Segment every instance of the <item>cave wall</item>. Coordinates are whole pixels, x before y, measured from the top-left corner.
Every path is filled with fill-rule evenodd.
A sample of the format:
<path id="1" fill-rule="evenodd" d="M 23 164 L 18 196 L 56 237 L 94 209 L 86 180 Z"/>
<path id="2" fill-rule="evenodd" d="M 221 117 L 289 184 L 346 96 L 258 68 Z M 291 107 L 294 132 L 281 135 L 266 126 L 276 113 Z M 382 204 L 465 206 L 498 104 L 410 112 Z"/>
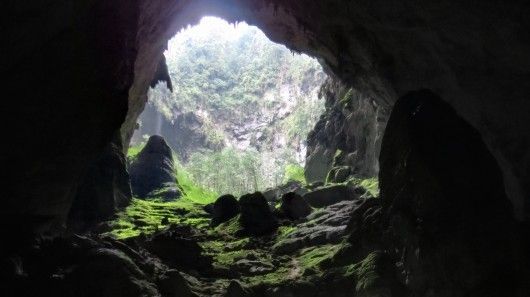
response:
<path id="1" fill-rule="evenodd" d="M 429 90 L 421 90 L 408 93 L 397 101 L 391 114 L 383 140 L 380 157 L 381 171 L 380 176 L 381 200 L 386 213 L 384 226 L 387 249 L 399 263 L 396 267 L 402 283 L 406 284 L 415 296 L 526 296 L 528 292 L 529 275 L 527 253 L 521 239 L 521 229 L 513 218 L 511 206 L 506 194 L 500 169 L 477 131 L 455 113 L 454 109 Z"/>
<path id="2" fill-rule="evenodd" d="M 1 161 L 3 165 L 2 192 L 2 206 L 0 210 L 0 233 L 12 243 L 28 234 L 62 229 L 74 196 L 81 179 L 88 167 L 101 153 L 125 118 L 127 111 L 128 90 L 132 82 L 135 56 L 135 39 L 137 6 L 135 1 L 36 1 L 29 2 L 9 1 L 3 5 L 3 42 L 0 60 L 4 93 L 2 104 L 7 141 L 2 146 Z"/>
<path id="3" fill-rule="evenodd" d="M 530 188 L 530 154 L 527 149 L 530 139 L 530 126 L 525 122 L 530 106 L 527 102 L 530 88 L 525 82 L 528 77 L 530 41 L 527 32 L 530 22 L 526 16 L 530 11 L 529 3 L 518 0 L 507 5 L 500 1 L 471 2 L 449 1 L 444 2 L 411 0 L 391 1 L 346 1 L 336 0 L 315 2 L 274 0 L 266 1 L 149 1 L 143 9 L 138 36 L 140 50 L 135 69 L 135 80 L 130 92 L 129 112 L 122 129 L 126 143 L 146 100 L 146 87 L 156 69 L 156 65 L 168 38 L 185 25 L 196 23 L 201 15 L 216 15 L 231 21 L 244 20 L 261 28 L 271 40 L 284 44 L 296 51 L 301 51 L 319 58 L 329 73 L 333 73 L 344 83 L 358 91 L 363 97 L 372 98 L 381 108 L 389 110 L 398 97 L 411 90 L 427 88 L 432 90 L 456 109 L 457 113 L 478 130 L 501 167 L 508 196 L 514 206 L 514 213 L 521 221 L 529 216 L 530 210 L 527 206 Z"/>

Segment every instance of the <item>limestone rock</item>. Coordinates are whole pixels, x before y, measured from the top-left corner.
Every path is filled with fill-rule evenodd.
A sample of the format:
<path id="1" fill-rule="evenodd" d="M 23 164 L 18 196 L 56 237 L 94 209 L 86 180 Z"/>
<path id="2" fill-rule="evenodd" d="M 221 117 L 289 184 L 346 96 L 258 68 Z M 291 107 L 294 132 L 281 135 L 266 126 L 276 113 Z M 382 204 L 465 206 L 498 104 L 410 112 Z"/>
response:
<path id="1" fill-rule="evenodd" d="M 149 195 L 153 195 L 154 191 L 160 190 L 166 187 L 176 187 L 176 180 L 174 172 L 174 165 L 172 151 L 163 138 L 157 135 L 153 135 L 149 139 L 146 145 L 132 162 L 129 169 L 133 194 L 144 198 Z"/>
<path id="2" fill-rule="evenodd" d="M 353 200 L 359 197 L 353 192 L 351 188 L 345 185 L 332 185 L 318 188 L 310 192 L 306 193 L 303 197 L 312 207 L 323 207 L 327 206 L 346 200 Z"/>
<path id="3" fill-rule="evenodd" d="M 285 194 L 290 192 L 294 192 L 300 195 L 304 195 L 307 191 L 300 182 L 296 181 L 290 181 L 286 183 L 273 188 L 266 189 L 263 193 L 267 201 L 272 202 L 276 202 Z"/>
<path id="4" fill-rule="evenodd" d="M 332 162 L 333 158 L 333 151 L 328 150 L 324 147 L 319 145 L 310 152 L 308 150 L 308 154 L 306 158 L 305 168 L 304 172 L 306 180 L 309 183 L 325 181 L 328 173 L 331 167 Z"/>
<path id="5" fill-rule="evenodd" d="M 212 219 L 211 223 L 214 227 L 222 223 L 227 221 L 236 216 L 239 212 L 239 204 L 236 198 L 233 195 L 228 194 L 221 196 L 217 199 L 213 205 L 212 214 Z"/>
<path id="6" fill-rule="evenodd" d="M 299 195 L 293 192 L 289 192 L 282 196 L 282 203 L 280 208 L 287 217 L 294 220 L 298 219 L 303 218 L 310 214 L 312 209 L 310 205 Z"/>
<path id="7" fill-rule="evenodd" d="M 199 244 L 194 239 L 190 238 L 190 233 L 188 232 L 182 233 L 182 230 L 178 229 L 169 229 L 167 230 L 161 231 L 148 238 L 145 243 L 143 243 L 147 250 L 159 257 L 167 264 L 173 267 L 183 269 L 196 270 L 211 269 L 212 258 L 202 254 L 203 250 Z"/>
<path id="8" fill-rule="evenodd" d="M 239 220 L 244 232 L 250 235 L 257 236 L 264 235 L 273 232 L 278 226 L 276 219 L 273 215 L 267 202 L 263 194 L 259 192 L 254 192 L 256 193 L 243 195 L 239 200 L 241 214 Z"/>
<path id="9" fill-rule="evenodd" d="M 68 219 L 69 228 L 77 232 L 82 232 L 93 228 L 103 221 L 111 219 L 114 214 L 119 210 L 127 206 L 132 199 L 131 187 L 127 170 L 126 159 L 124 155 L 119 133 L 115 133 L 113 141 L 106 146 L 104 151 L 96 161 L 92 163 L 84 177 L 82 182 L 78 189 L 71 208 Z"/>
<path id="10" fill-rule="evenodd" d="M 348 237 L 349 231 L 347 227 L 355 212 L 362 204 L 362 200 L 356 200 L 352 201 L 346 200 L 314 211 L 307 217 L 307 221 L 296 225 L 296 228 L 285 237 L 273 246 L 274 253 L 281 254 L 289 254 L 294 252 L 303 248 L 325 244 L 336 244 Z"/>
<path id="11" fill-rule="evenodd" d="M 454 109 L 430 91 L 424 90 L 409 93 L 398 101 L 391 115 L 383 141 L 380 159 L 381 166 L 380 177 L 381 197 L 384 210 L 388 211 L 387 217 L 388 245 L 403 264 L 400 269 L 402 275 L 407 275 L 406 283 L 415 293 L 430 287 L 433 296 L 453 295 L 480 295 L 484 292 L 493 292 L 490 296 L 515 295 L 517 279 L 507 275 L 521 275 L 518 250 L 516 242 L 517 237 L 510 203 L 506 196 L 502 175 L 499 167 L 477 131 L 459 116 Z"/>
<path id="12" fill-rule="evenodd" d="M 222 296 L 225 297 L 246 297 L 250 296 L 250 292 L 245 288 L 242 286 L 240 282 L 236 280 L 232 280 L 228 286 L 226 290 L 226 293 Z"/>
<path id="13" fill-rule="evenodd" d="M 169 269 L 171 270 L 166 271 L 158 277 L 157 285 L 161 294 L 168 297 L 189 297 L 193 296 L 188 284 L 181 274 L 176 270 Z"/>

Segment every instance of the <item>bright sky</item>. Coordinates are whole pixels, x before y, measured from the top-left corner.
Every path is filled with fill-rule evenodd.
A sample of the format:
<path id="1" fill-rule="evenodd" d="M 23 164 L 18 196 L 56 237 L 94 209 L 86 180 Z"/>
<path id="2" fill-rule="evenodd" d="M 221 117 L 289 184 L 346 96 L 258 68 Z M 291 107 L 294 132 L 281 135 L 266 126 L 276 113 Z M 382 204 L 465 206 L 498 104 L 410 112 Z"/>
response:
<path id="1" fill-rule="evenodd" d="M 190 26 L 180 32 L 176 36 L 177 39 L 179 35 L 185 35 L 192 34 L 197 37 L 206 38 L 212 35 L 212 33 L 221 34 L 224 38 L 229 39 L 237 39 L 241 34 L 243 32 L 250 27 L 247 23 L 243 22 L 235 24 L 231 24 L 224 20 L 217 17 L 207 16 L 202 18 L 198 24 L 194 26 Z"/>

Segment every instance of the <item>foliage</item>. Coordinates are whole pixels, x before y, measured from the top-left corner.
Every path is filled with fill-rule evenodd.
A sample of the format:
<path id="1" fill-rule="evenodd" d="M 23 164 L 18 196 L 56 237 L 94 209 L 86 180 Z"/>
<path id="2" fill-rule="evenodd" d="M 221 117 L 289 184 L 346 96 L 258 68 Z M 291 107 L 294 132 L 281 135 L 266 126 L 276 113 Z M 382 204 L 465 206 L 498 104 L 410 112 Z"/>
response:
<path id="1" fill-rule="evenodd" d="M 140 143 L 142 144 L 133 145 L 135 146 L 130 146 L 127 151 L 127 157 L 131 160 L 135 158 L 138 155 L 145 145 L 145 143 Z"/>
<path id="2" fill-rule="evenodd" d="M 326 76 L 317 60 L 304 55 L 294 54 L 284 46 L 272 43 L 258 28 L 242 23 L 233 26 L 219 19 L 206 18 L 202 21 L 214 26 L 205 27 L 197 26 L 182 31 L 171 40 L 165 55 L 174 92 L 172 93 L 161 83 L 149 91 L 149 100 L 166 119 L 171 121 L 184 112 L 194 112 L 203 122 L 202 131 L 210 143 L 219 144 L 219 148 L 228 143 L 228 148 L 217 151 L 196 151 L 184 166 L 192 178 L 206 189 L 220 193 L 232 193 L 237 195 L 279 185 L 284 181 L 287 166 L 291 164 L 303 164 L 303 150 L 307 136 L 325 107 L 318 97 L 318 89 Z M 242 127 L 252 132 L 265 124 L 266 128 L 262 139 L 244 140 L 252 143 L 242 149 L 234 138 L 234 131 Z M 273 138 L 283 138 L 280 145 L 270 145 Z"/>
<path id="3" fill-rule="evenodd" d="M 194 180 L 193 176 L 186 167 L 184 167 L 175 154 L 174 156 L 176 175 L 177 180 L 184 193 L 184 197 L 193 202 L 202 204 L 206 204 L 214 202 L 217 197 L 219 197 L 218 193 L 214 191 L 207 189 L 202 186 L 195 180 Z"/>
<path id="4" fill-rule="evenodd" d="M 226 148 L 220 151 L 207 151 L 194 153 L 191 157 L 186 168 L 189 172 L 195 181 L 210 191 L 215 191 L 224 194 L 230 193 L 236 195 L 256 191 L 262 183 L 261 176 L 261 161 L 258 152 L 254 150 L 249 150 L 240 152 L 232 148 Z"/>
<path id="5" fill-rule="evenodd" d="M 363 187 L 367 190 L 369 194 L 375 197 L 379 197 L 379 185 L 378 178 L 376 177 L 368 178 L 350 177 L 350 178 L 346 183 L 350 185 Z"/>
<path id="6" fill-rule="evenodd" d="M 297 164 L 288 164 L 285 166 L 284 183 L 285 183 L 289 181 L 298 181 L 304 184 L 306 183 L 305 178 L 304 172 L 304 168 L 301 166 Z"/>

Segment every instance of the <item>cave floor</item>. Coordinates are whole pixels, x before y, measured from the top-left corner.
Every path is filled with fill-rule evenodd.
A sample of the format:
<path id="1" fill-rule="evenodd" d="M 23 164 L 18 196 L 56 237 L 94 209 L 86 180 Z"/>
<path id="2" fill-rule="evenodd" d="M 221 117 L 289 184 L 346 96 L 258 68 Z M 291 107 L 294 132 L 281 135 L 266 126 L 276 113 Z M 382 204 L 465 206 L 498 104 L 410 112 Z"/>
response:
<path id="1" fill-rule="evenodd" d="M 316 209 L 307 218 L 296 221 L 281 220 L 278 229 L 272 233 L 261 237 L 243 236 L 238 233 L 239 223 L 236 217 L 214 228 L 210 226 L 210 215 L 204 209 L 204 205 L 184 197 L 176 201 L 148 200 L 133 199 L 131 205 L 119 214 L 118 218 L 111 222 L 102 236 L 114 238 L 129 245 L 141 249 L 145 246 L 144 242 L 153 235 L 171 233 L 175 242 L 171 243 L 179 253 L 158 255 L 163 263 L 179 271 L 186 280 L 192 292 L 197 296 L 237 296 L 244 295 L 305 296 L 323 293 L 333 296 L 339 296 L 356 290 L 356 285 L 367 281 L 360 278 L 371 278 L 370 283 L 378 277 L 375 270 L 371 273 L 366 271 L 374 268 L 369 262 L 375 259 L 377 252 L 371 253 L 363 259 L 355 261 L 355 257 L 345 257 L 352 249 L 348 237 L 347 226 L 355 209 L 362 205 L 363 199 L 356 201 L 343 201 L 327 207 Z"/>

